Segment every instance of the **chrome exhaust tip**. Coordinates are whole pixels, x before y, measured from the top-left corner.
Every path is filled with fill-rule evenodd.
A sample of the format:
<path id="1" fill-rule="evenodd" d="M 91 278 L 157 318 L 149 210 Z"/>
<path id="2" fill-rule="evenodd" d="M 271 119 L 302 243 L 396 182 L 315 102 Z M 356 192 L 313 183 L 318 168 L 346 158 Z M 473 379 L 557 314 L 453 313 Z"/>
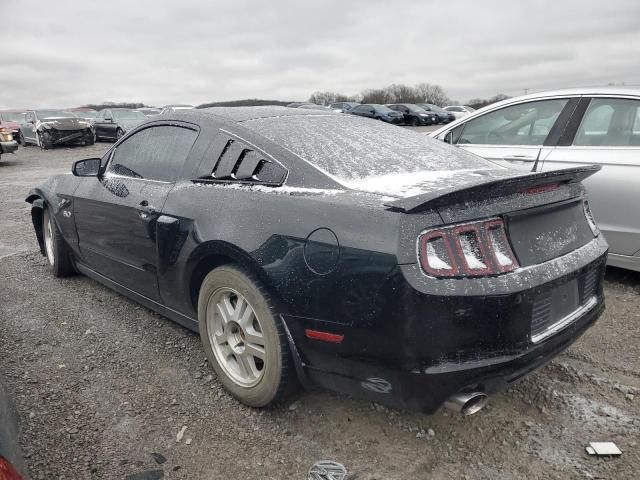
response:
<path id="1" fill-rule="evenodd" d="M 452 395 L 443 405 L 448 409 L 459 413 L 465 416 L 475 414 L 484 408 L 488 400 L 488 396 L 482 392 L 463 392 Z"/>

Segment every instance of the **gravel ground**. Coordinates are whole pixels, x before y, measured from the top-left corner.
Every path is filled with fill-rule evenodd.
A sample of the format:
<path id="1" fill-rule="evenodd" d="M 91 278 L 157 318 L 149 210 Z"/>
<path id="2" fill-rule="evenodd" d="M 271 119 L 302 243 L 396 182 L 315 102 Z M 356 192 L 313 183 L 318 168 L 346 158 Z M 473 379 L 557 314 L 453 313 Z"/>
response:
<path id="1" fill-rule="evenodd" d="M 279 409 L 255 410 L 241 405 L 223 391 L 206 363 L 197 335 L 82 276 L 61 280 L 52 277 L 37 249 L 25 197 L 28 189 L 52 174 L 68 172 L 73 160 L 100 155 L 109 144 L 41 152 L 36 147 L 21 148 L 16 155 L 5 155 L 0 162 L 0 373 L 14 393 L 21 419 L 21 442 L 32 479 L 303 479 L 314 460 L 333 459 L 346 465 L 353 479 L 576 479 L 581 478 L 634 479 L 640 470 L 640 275 L 611 268 L 606 277 L 607 310 L 599 322 L 567 352 L 511 389 L 494 397 L 481 413 L 466 419 L 444 411 L 431 416 L 394 410 L 325 392 L 304 392 Z M 591 458 L 583 450 L 589 441 L 615 441 L 624 454 L 614 459 Z M 183 439 L 178 443 L 175 436 L 186 426 Z"/>

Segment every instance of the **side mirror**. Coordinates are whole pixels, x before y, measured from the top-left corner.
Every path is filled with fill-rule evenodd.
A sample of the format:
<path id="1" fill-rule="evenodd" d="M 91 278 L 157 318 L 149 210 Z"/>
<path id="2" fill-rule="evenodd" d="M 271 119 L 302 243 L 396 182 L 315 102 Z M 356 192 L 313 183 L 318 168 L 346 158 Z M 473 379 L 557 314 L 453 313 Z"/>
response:
<path id="1" fill-rule="evenodd" d="M 96 177 L 100 175 L 101 165 L 101 158 L 91 158 L 74 162 L 72 168 L 72 172 L 74 176 L 83 177 Z"/>

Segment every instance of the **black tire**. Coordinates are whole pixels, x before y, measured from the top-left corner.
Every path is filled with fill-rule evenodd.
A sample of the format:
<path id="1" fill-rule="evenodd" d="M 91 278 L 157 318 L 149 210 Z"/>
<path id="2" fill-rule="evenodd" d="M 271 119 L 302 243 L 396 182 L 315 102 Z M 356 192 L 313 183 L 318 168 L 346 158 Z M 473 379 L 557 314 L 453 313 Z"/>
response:
<path id="1" fill-rule="evenodd" d="M 42 226 L 42 230 L 45 253 L 52 272 L 55 277 L 65 277 L 70 276 L 76 273 L 71 257 L 71 253 L 69 247 L 67 246 L 57 225 L 50 214 L 50 210 L 46 205 L 43 213 Z"/>
<path id="2" fill-rule="evenodd" d="M 92 132 L 90 132 L 89 136 L 85 141 L 85 145 L 89 146 L 95 144 L 96 138 L 95 134 Z"/>
<path id="3" fill-rule="evenodd" d="M 41 149 L 46 150 L 53 148 L 53 141 L 49 133 L 45 131 L 43 132 L 39 132 L 37 133 L 38 137 L 39 145 Z"/>
<path id="4" fill-rule="evenodd" d="M 28 146 L 28 143 L 27 143 L 23 133 L 20 129 L 19 134 L 19 140 L 18 140 L 21 146 Z"/>
<path id="5" fill-rule="evenodd" d="M 264 407 L 276 404 L 286 399 L 295 388 L 296 382 L 295 371 L 289 350 L 287 337 L 277 314 L 275 303 L 257 278 L 233 266 L 222 266 L 211 271 L 205 278 L 200 289 L 198 301 L 198 314 L 200 337 L 209 362 L 217 374 L 219 380 L 226 390 L 242 403 L 252 407 Z M 264 361 L 259 379 L 255 385 L 244 386 L 235 381 L 229 371 L 229 362 L 225 363 L 226 367 L 219 362 L 214 349 L 212 337 L 216 335 L 214 321 L 212 317 L 217 309 L 213 307 L 212 303 L 220 292 L 230 290 L 241 295 L 253 312 L 260 328 L 260 334 L 264 341 Z M 217 333 L 220 337 L 224 336 L 229 325 L 235 322 L 228 321 L 222 333 Z M 249 340 L 245 340 L 244 334 L 240 334 L 245 341 L 249 344 Z M 238 358 L 232 352 L 229 357 Z"/>
<path id="6" fill-rule="evenodd" d="M 419 126 L 420 122 L 417 118 L 413 117 L 412 119 L 411 117 L 410 125 L 415 127 Z"/>
<path id="7" fill-rule="evenodd" d="M 116 131 L 116 141 L 120 140 L 124 134 L 124 131 L 120 128 L 118 127 Z"/>

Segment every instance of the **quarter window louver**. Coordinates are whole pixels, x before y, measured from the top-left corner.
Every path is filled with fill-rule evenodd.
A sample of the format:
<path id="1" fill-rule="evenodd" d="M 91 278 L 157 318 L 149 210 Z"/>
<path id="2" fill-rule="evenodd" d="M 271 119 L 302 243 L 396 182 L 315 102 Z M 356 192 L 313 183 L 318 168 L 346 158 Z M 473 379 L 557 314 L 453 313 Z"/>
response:
<path id="1" fill-rule="evenodd" d="M 226 182 L 232 182 L 251 183 L 277 186 L 282 184 L 286 176 L 287 171 L 283 166 L 269 158 L 240 141 L 233 139 L 228 139 L 214 165 L 215 165 L 211 174 L 211 179 L 215 181 Z"/>

